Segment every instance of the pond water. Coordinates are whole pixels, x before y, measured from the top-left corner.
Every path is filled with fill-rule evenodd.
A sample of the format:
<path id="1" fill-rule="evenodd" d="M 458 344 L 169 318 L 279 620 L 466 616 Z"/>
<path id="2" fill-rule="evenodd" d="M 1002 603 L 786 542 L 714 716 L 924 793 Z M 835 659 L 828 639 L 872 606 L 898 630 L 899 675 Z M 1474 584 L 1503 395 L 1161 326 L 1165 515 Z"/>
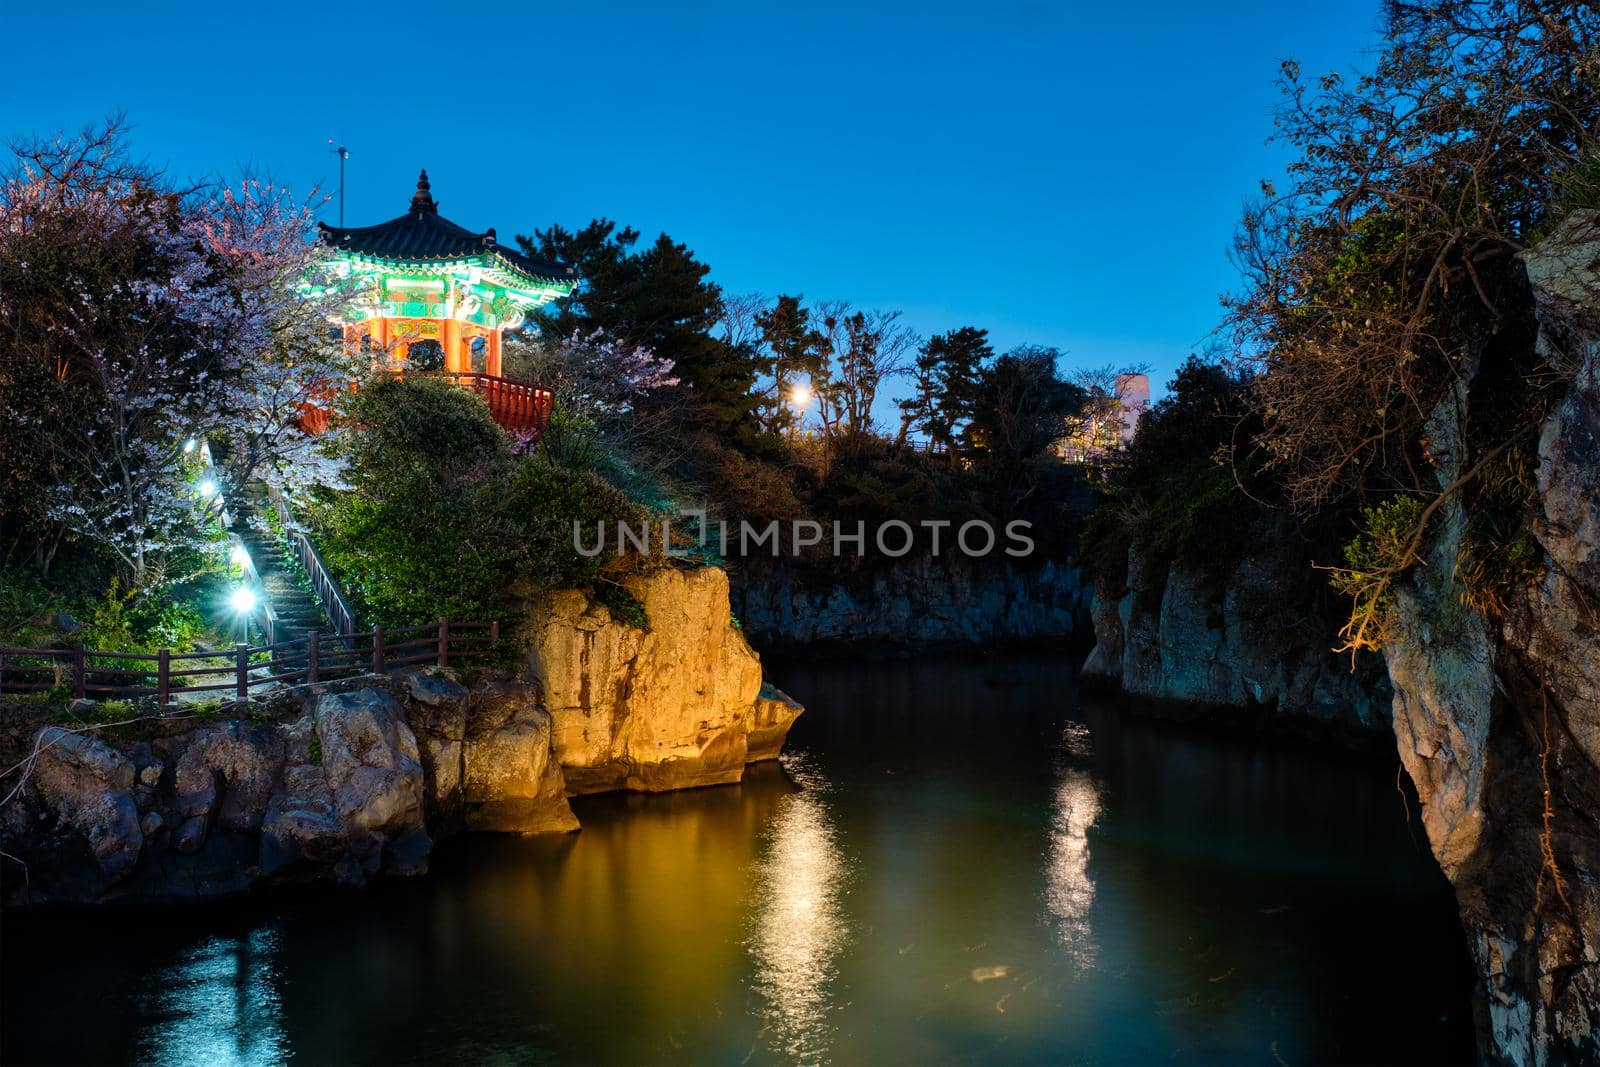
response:
<path id="1" fill-rule="evenodd" d="M 670 795 L 593 797 L 574 804 L 585 830 L 565 838 L 470 837 L 439 846 L 430 878 L 357 892 L 319 891 L 186 908 L 8 914 L 3 925 L 3 1062 L 300 1063 L 352 1062 L 803 1063 L 1178 1063 L 1459 1062 L 1473 1059 L 1469 967 L 1450 894 L 1397 787 L 1393 762 L 1297 743 L 1212 733 L 1120 715 L 1109 700 L 1082 698 L 1061 658 L 1042 656 L 780 665 L 771 673 L 806 706 L 783 763 L 754 767 L 743 785 Z"/>

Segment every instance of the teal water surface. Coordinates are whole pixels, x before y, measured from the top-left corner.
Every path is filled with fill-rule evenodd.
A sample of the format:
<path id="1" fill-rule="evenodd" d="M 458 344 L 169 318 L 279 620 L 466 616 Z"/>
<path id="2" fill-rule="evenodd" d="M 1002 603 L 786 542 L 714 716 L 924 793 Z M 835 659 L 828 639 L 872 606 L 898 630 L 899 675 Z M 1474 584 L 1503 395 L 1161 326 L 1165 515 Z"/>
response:
<path id="1" fill-rule="evenodd" d="M 1206 732 L 1122 715 L 1108 699 L 1081 697 L 1063 657 L 1024 656 L 774 665 L 775 678 L 807 706 L 782 763 L 754 767 L 743 785 L 669 795 L 592 797 L 575 803 L 584 831 L 564 838 L 467 837 L 440 845 L 429 878 L 356 892 L 311 891 L 185 908 L 14 913 L 4 917 L 2 1058 L 6 1063 L 135 1061 L 161 1064 L 374 1063 L 1242 1063 L 1461 1062 L 1473 1059 L 1468 965 L 1450 893 L 1409 818 L 1392 761 L 1303 743 Z"/>

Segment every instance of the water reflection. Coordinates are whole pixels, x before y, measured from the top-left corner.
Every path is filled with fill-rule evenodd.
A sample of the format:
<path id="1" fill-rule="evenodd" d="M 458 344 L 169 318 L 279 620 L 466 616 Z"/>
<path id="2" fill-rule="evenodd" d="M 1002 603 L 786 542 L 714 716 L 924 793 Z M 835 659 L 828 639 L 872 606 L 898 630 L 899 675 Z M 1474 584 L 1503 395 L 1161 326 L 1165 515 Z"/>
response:
<path id="1" fill-rule="evenodd" d="M 848 933 L 841 904 L 846 869 L 826 803 L 827 781 L 805 757 L 790 756 L 784 766 L 803 791 L 786 797 L 770 824 L 766 848 L 756 868 L 754 933 L 749 946 L 755 967 L 754 984 L 765 1003 L 763 1015 L 770 1045 L 787 1057 L 806 1063 L 827 1059 L 833 1030 L 827 1021 L 832 1000 L 830 986 L 836 972 L 837 957 Z"/>
<path id="2" fill-rule="evenodd" d="M 1061 779 L 1053 795 L 1046 874 L 1045 900 L 1067 957 L 1084 969 L 1093 966 L 1097 955 L 1089 913 L 1095 897 L 1095 883 L 1089 872 L 1090 854 L 1088 831 L 1098 819 L 1101 807 L 1099 787 L 1088 768 L 1073 763 L 1093 755 L 1089 728 L 1080 722 L 1066 725 Z"/>
<path id="3" fill-rule="evenodd" d="M 351 895 L 318 890 L 200 909 L 8 914 L 0 944 L 0 1063 L 222 1062 L 389 1063 L 1087 1063 L 1462 1062 L 1474 1055 L 1466 994 L 1473 981 L 1451 894 L 1421 838 L 1410 838 L 1391 763 L 1372 764 L 1328 750 L 1175 728 L 1077 698 L 1069 664 L 1007 657 L 971 663 L 953 659 L 773 668 L 809 710 L 797 723 L 787 763 L 800 789 L 775 762 L 750 768 L 743 784 L 669 795 L 589 797 L 575 802 L 584 831 L 552 839 L 470 835 L 441 843 L 428 879 L 383 882 Z"/>
<path id="4" fill-rule="evenodd" d="M 266 925 L 240 937 L 213 937 L 196 944 L 176 961 L 149 974 L 144 985 L 143 1009 L 151 1017 L 144 1033 L 142 1052 L 146 1061 L 168 1065 L 253 1065 L 283 1063 L 288 1057 L 288 1044 L 283 1025 L 278 969 L 279 933 L 275 925 Z"/>

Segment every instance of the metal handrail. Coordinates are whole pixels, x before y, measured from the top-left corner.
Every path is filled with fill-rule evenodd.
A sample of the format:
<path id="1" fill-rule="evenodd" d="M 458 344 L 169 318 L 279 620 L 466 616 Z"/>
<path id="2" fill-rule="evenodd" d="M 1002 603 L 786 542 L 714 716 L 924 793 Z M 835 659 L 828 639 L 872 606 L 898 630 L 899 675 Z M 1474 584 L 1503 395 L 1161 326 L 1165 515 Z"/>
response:
<path id="1" fill-rule="evenodd" d="M 340 635 L 353 635 L 357 628 L 357 621 L 348 601 L 307 535 L 296 526 L 293 514 L 285 497 L 276 485 L 268 485 L 268 494 L 285 534 L 298 557 L 327 616 Z"/>

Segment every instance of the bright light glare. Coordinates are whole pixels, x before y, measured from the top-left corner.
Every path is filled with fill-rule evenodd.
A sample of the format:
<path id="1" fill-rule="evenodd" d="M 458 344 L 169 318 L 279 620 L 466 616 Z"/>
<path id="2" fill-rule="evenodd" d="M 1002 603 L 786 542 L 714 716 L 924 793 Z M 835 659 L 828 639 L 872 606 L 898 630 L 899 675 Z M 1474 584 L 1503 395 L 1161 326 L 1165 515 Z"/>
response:
<path id="1" fill-rule="evenodd" d="M 241 614 L 248 614 L 256 608 L 257 598 L 254 592 L 248 587 L 240 586 L 234 590 L 230 597 L 230 604 L 234 611 Z"/>
<path id="2" fill-rule="evenodd" d="M 249 567 L 251 563 L 251 558 L 247 549 L 241 544 L 236 543 L 232 547 L 230 555 L 233 563 L 242 567 Z"/>
<path id="3" fill-rule="evenodd" d="M 195 439 L 191 438 L 186 440 L 183 446 L 183 452 L 186 454 L 192 453 L 197 447 L 197 443 Z"/>
<path id="4" fill-rule="evenodd" d="M 797 384 L 792 387 L 790 394 L 791 405 L 797 408 L 804 408 L 809 404 L 812 398 L 812 392 L 810 386 L 803 384 Z"/>
<path id="5" fill-rule="evenodd" d="M 216 483 L 210 479 L 204 479 L 198 487 L 200 495 L 203 499 L 209 499 L 217 494 L 218 491 Z"/>

